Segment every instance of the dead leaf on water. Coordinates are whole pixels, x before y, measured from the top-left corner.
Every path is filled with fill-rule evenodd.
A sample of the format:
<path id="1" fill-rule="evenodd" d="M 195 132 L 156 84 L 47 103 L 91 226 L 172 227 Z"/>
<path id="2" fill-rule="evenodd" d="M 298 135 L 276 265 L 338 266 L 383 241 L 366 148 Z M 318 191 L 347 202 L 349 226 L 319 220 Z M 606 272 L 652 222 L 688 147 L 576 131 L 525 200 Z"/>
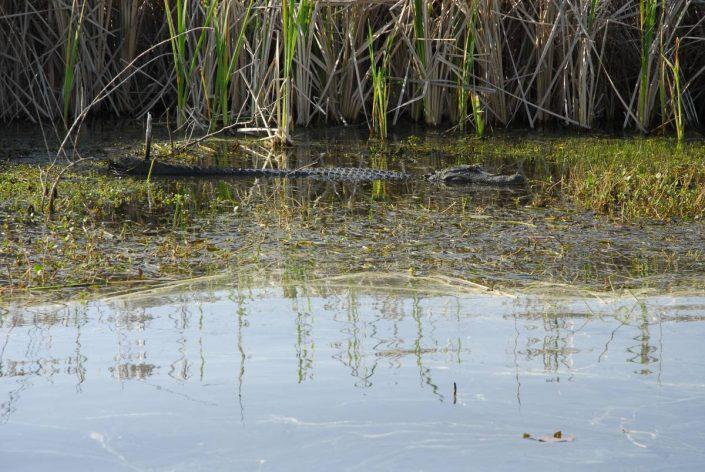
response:
<path id="1" fill-rule="evenodd" d="M 540 442 L 570 442 L 574 441 L 574 436 L 570 435 L 565 435 L 560 431 L 556 431 L 552 436 L 546 435 L 533 436 L 529 433 L 524 433 L 523 436 L 524 439 L 528 439 Z"/>

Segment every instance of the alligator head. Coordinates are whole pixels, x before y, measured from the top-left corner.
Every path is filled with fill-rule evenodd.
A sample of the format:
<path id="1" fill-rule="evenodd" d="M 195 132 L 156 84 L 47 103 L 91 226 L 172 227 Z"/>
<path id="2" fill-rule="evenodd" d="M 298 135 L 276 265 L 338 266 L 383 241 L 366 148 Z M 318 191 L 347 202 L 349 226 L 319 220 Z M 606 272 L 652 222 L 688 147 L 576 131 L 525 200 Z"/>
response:
<path id="1" fill-rule="evenodd" d="M 438 171 L 428 176 L 428 181 L 443 183 L 450 185 L 463 185 L 470 184 L 485 185 L 502 186 L 519 185 L 524 183 L 525 179 L 523 175 L 517 173 L 508 175 L 493 174 L 485 171 L 478 165 L 462 165 Z"/>

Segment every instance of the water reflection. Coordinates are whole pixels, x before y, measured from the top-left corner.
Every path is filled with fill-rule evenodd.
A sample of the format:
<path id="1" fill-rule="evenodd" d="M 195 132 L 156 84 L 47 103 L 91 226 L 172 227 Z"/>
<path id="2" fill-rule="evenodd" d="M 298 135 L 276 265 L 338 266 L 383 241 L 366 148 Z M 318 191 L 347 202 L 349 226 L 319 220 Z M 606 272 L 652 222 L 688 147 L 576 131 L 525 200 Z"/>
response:
<path id="1" fill-rule="evenodd" d="M 296 361 L 296 379 L 299 384 L 315 378 L 318 345 L 327 344 L 334 360 L 347 370 L 357 388 L 371 388 L 379 365 L 396 370 L 408 361 L 417 365 L 419 384 L 443 401 L 445 397 L 435 382 L 428 361 L 462 365 L 478 347 L 473 344 L 473 337 L 487 335 L 475 332 L 478 321 L 488 316 L 463 297 L 432 297 L 368 294 L 356 289 L 337 290 L 322 294 L 304 286 L 288 285 L 280 293 L 264 290 L 238 290 L 146 298 L 137 301 L 123 300 L 104 305 L 94 303 L 56 307 L 9 310 L 2 318 L 3 343 L 0 347 L 0 377 L 49 377 L 64 375 L 74 377 L 77 391 L 88 375 L 99 375 L 85 366 L 94 355 L 100 360 L 113 356 L 107 371 L 119 381 L 141 380 L 164 375 L 178 382 L 207 382 L 207 362 L 210 355 L 223 355 L 208 348 L 210 338 L 224 337 L 230 331 L 235 341 L 238 387 L 240 397 L 246 369 L 249 331 L 262 328 L 262 317 L 278 325 L 293 322 L 291 355 Z M 547 381 L 556 381 L 578 369 L 576 355 L 583 354 L 599 363 L 606 356 L 616 336 L 628 342 L 621 353 L 611 350 L 610 355 L 640 366 L 634 373 L 646 376 L 653 375 L 653 365 L 660 362 L 661 339 L 650 334 L 661 326 L 661 317 L 653 314 L 646 302 L 616 302 L 613 309 L 606 303 L 598 317 L 588 302 L 586 312 L 562 312 L 561 303 L 549 303 L 540 310 L 531 298 L 523 303 L 501 298 L 490 298 L 480 300 L 516 321 L 516 335 L 513 348 L 524 368 L 538 369 L 544 373 Z M 586 339 L 580 335 L 594 324 L 615 328 L 603 337 Z M 276 309 L 263 302 L 271 298 L 276 301 Z M 249 325 L 253 316 L 258 317 L 255 327 Z"/>
<path id="2" fill-rule="evenodd" d="M 75 422 L 83 415 L 98 419 L 114 410 L 118 418 L 128 418 L 134 412 L 189 412 L 195 422 L 212 414 L 228 424 L 238 423 L 247 428 L 272 428 L 271 415 L 282 414 L 274 423 L 288 422 L 287 411 L 315 417 L 335 406 L 333 418 L 352 414 L 351 422 L 368 407 L 384 422 L 385 408 L 400 410 L 411 421 L 438 423 L 423 412 L 435 405 L 459 409 L 455 421 L 512 421 L 512 415 L 526 415 L 553 402 L 583 405 L 585 416 L 599 414 L 602 422 L 612 414 L 601 404 L 616 387 L 635 402 L 634 407 L 651 402 L 649 385 L 678 385 L 692 393 L 699 388 L 692 377 L 700 367 L 686 361 L 690 347 L 704 331 L 702 298 L 637 300 L 632 298 L 546 301 L 539 298 L 475 294 L 458 295 L 291 283 L 282 288 L 252 289 L 232 288 L 128 297 L 102 302 L 9 310 L 0 321 L 0 418 L 3 424 L 26 424 L 50 397 L 74 413 L 43 413 L 60 422 Z M 664 363 L 663 329 L 670 331 L 669 353 L 680 362 Z M 622 412 L 617 419 L 626 432 L 636 420 Z M 141 427 L 162 427 L 145 419 Z M 495 416 L 473 420 L 482 411 Z"/>

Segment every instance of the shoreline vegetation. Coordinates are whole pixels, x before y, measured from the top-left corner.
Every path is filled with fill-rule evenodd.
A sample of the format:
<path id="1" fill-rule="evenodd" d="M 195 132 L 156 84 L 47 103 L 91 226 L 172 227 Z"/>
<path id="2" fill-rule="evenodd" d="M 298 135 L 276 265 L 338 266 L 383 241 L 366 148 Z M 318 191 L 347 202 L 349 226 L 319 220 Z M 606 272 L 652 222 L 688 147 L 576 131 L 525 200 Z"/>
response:
<path id="1" fill-rule="evenodd" d="M 481 136 L 486 130 L 518 125 L 534 128 L 553 123 L 578 128 L 620 127 L 641 132 L 668 132 L 682 140 L 685 128 L 699 129 L 705 116 L 705 3 L 686 0 L 463 1 L 390 0 L 378 1 L 246 0 L 5 0 L 0 7 L 0 40 L 6 47 L 0 57 L 0 120 L 63 121 L 66 129 L 77 119 L 90 113 L 142 118 L 151 110 L 161 122 L 171 119 L 177 129 L 215 130 L 224 127 L 255 128 L 278 142 L 290 142 L 293 127 L 363 123 L 380 139 L 402 120 L 412 120 L 432 126 L 449 125 Z"/>
<path id="2" fill-rule="evenodd" d="M 466 138 L 450 139 L 442 133 L 428 133 L 374 147 L 364 140 L 337 143 L 326 138 L 271 156 L 271 150 L 254 140 L 210 139 L 199 144 L 187 158 L 217 162 L 219 158 L 236 159 L 236 165 L 261 166 L 270 158 L 282 165 L 358 165 L 423 173 L 435 167 L 478 162 L 493 170 L 521 166 L 531 185 L 520 193 L 457 192 L 420 181 L 404 184 L 380 182 L 364 185 L 318 182 L 307 179 L 221 180 L 115 178 L 101 162 L 85 161 L 65 170 L 55 189 L 52 211 L 42 210 L 50 201 L 44 190 L 50 164 L 22 163 L 22 158 L 4 161 L 0 177 L 0 297 L 7 300 L 29 293 L 49 299 L 67 294 L 107 292 L 231 271 L 236 276 L 263 272 L 290 280 L 308 280 L 352 271 L 401 272 L 422 276 L 440 274 L 468 280 L 492 288 L 520 289 L 539 284 L 600 292 L 627 289 L 673 290 L 700 287 L 705 263 L 705 248 L 701 238 L 705 208 L 705 171 L 701 165 L 705 142 L 688 141 L 677 151 L 671 138 L 629 138 L 497 135 L 489 139 Z M 155 142 L 155 150 L 171 147 L 162 137 Z"/>
<path id="3" fill-rule="evenodd" d="M 25 290 L 54 290 L 208 274 L 235 267 L 266 268 L 294 279 L 349 270 L 407 271 L 414 274 L 441 273 L 489 285 L 520 284 L 527 280 L 580 285 L 602 290 L 651 284 L 662 288 L 703 273 L 705 249 L 698 238 L 705 213 L 705 142 L 697 136 L 705 117 L 705 3 L 688 0 L 467 0 L 6 0 L 0 3 L 0 64 L 0 123 L 33 122 L 32 153 L 44 145 L 48 159 L 26 165 L 8 148 L 0 152 L 0 295 Z M 111 152 L 83 152 L 83 141 L 94 119 L 142 121 L 151 114 L 155 119 L 154 153 L 161 159 L 197 160 L 224 146 L 236 150 L 227 155 L 260 165 L 302 165 L 294 156 L 308 152 L 303 165 L 317 165 L 328 150 L 294 143 L 306 128 L 368 129 L 364 137 L 328 162 L 426 171 L 439 164 L 479 163 L 502 170 L 524 172 L 531 181 L 526 193 L 506 200 L 418 188 L 401 190 L 384 181 L 353 191 L 344 185 L 324 191 L 311 182 L 174 182 L 114 178 L 98 160 Z M 113 156 L 145 153 L 137 140 L 125 138 Z M 229 140 L 215 138 L 225 131 L 259 135 Z M 624 130 L 629 137 L 617 139 L 595 133 L 604 130 Z M 395 136 L 416 125 L 425 132 L 400 140 Z M 543 135 L 535 130 L 568 128 L 567 136 Z"/>

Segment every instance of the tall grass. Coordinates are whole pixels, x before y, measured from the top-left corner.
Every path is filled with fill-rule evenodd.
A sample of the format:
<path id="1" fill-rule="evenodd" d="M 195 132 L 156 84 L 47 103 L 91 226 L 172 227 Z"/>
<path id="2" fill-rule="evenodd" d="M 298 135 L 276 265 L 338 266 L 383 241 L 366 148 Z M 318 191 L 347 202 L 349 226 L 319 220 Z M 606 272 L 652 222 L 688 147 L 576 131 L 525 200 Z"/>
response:
<path id="1" fill-rule="evenodd" d="M 640 0 L 639 5 L 639 18 L 641 38 L 640 37 L 641 61 L 641 66 L 639 78 L 639 95 L 637 109 L 637 114 L 640 126 L 644 129 L 648 128 L 649 120 L 649 81 L 651 77 L 651 70 L 650 63 L 652 59 L 651 51 L 654 46 L 654 36 L 657 17 L 658 0 Z"/>
<path id="2" fill-rule="evenodd" d="M 175 111 L 179 124 L 207 128 L 234 125 L 259 128 L 285 142 L 290 140 L 293 126 L 362 122 L 381 124 L 381 105 L 387 102 L 389 127 L 407 118 L 432 125 L 472 123 L 476 133 L 486 126 L 539 125 L 550 123 L 586 128 L 617 124 L 646 133 L 658 128 L 698 127 L 705 116 L 705 3 L 691 0 L 393 0 L 378 1 L 231 0 L 3 0 L 0 5 L 0 120 L 69 120 L 135 58 L 134 72 L 107 98 L 91 111 L 95 113 L 140 117 L 149 112 Z M 164 40 L 166 45 L 139 56 Z M 678 84 L 672 70 L 678 62 Z M 374 45 L 370 41 L 368 25 L 372 26 Z M 676 61 L 676 38 L 680 38 Z"/>
<path id="3" fill-rule="evenodd" d="M 680 63 L 679 56 L 679 48 L 680 40 L 676 38 L 673 64 L 664 57 L 663 62 L 668 65 L 672 75 L 672 82 L 670 86 L 670 92 L 674 125 L 676 132 L 677 141 L 680 147 L 684 139 L 685 129 L 684 123 L 683 106 Z M 665 109 L 665 105 L 662 107 Z"/>
<path id="4" fill-rule="evenodd" d="M 83 23 L 86 5 L 85 0 L 81 4 L 79 12 L 78 9 L 78 0 L 73 0 L 71 7 L 67 25 L 68 33 L 66 41 L 64 68 L 64 77 L 62 89 L 63 117 L 64 125 L 68 126 L 70 117 L 69 114 L 73 103 L 72 96 L 75 83 L 75 70 L 78 59 L 78 47 L 81 36 L 81 31 Z"/>
<path id="5" fill-rule="evenodd" d="M 186 32 L 187 28 L 188 2 L 185 0 L 175 0 L 173 11 L 170 0 L 164 0 L 166 12 L 166 19 L 170 34 L 176 84 L 176 99 L 177 123 L 180 127 L 186 119 L 187 86 L 190 74 L 187 70 Z"/>
<path id="6" fill-rule="evenodd" d="M 422 87 L 421 91 L 423 99 L 421 108 L 417 105 L 413 111 L 416 119 L 421 111 L 428 114 L 429 109 L 429 95 L 428 91 L 430 83 L 428 75 L 430 58 L 429 55 L 430 51 L 427 46 L 428 38 L 428 8 L 426 0 L 413 0 L 413 22 L 415 38 L 415 48 L 417 63 L 417 68 Z M 429 121 L 428 116 L 425 121 Z"/>
<path id="7" fill-rule="evenodd" d="M 298 4 L 293 0 L 281 0 L 281 26 L 283 49 L 282 83 L 278 94 L 279 108 L 277 140 L 281 144 L 291 142 L 291 129 L 294 121 L 292 105 L 293 95 L 293 75 L 294 59 L 298 42 L 300 35 L 306 35 L 310 22 L 313 9 L 313 0 L 301 0 Z"/>
<path id="8" fill-rule="evenodd" d="M 210 120 L 212 125 L 219 118 L 224 126 L 229 126 L 231 118 L 231 112 L 229 106 L 231 99 L 231 87 L 242 49 L 254 1 L 250 0 L 244 10 L 241 21 L 237 28 L 238 33 L 234 39 L 230 37 L 233 4 L 229 2 L 220 5 L 219 9 L 215 9 L 215 5 L 219 4 L 218 0 L 211 0 L 216 16 L 214 23 L 214 34 L 216 61 L 216 77 L 214 91 L 214 114 Z"/>
<path id="9" fill-rule="evenodd" d="M 484 115 L 482 109 L 482 103 L 479 94 L 471 88 L 476 82 L 473 76 L 475 59 L 476 37 L 477 2 L 473 2 L 469 7 L 468 17 L 465 27 L 465 38 L 460 69 L 461 73 L 459 79 L 458 101 L 459 127 L 460 131 L 465 131 L 465 125 L 468 119 L 468 100 L 471 104 L 472 116 L 473 123 L 478 137 L 483 137 L 485 128 L 484 121 Z"/>
<path id="10" fill-rule="evenodd" d="M 385 46 L 382 52 L 380 61 L 378 64 L 378 56 L 373 49 L 374 35 L 371 26 L 368 24 L 369 32 L 368 38 L 369 47 L 370 69 L 372 85 L 372 118 L 371 120 L 372 130 L 377 137 L 383 140 L 387 138 L 388 128 L 387 123 L 388 101 L 388 80 L 387 76 L 388 62 L 388 45 Z"/>

